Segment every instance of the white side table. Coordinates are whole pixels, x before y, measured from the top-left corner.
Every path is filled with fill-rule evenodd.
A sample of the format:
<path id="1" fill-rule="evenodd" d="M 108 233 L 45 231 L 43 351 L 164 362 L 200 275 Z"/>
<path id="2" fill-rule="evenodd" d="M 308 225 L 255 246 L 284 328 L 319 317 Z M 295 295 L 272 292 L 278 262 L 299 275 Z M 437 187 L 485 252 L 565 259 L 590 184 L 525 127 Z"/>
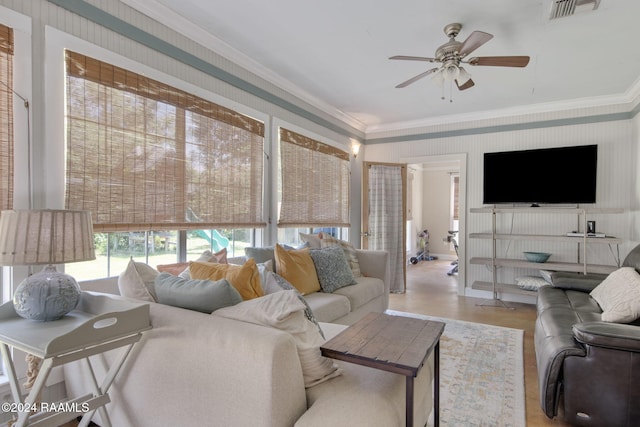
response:
<path id="1" fill-rule="evenodd" d="M 81 416 L 80 426 L 87 426 L 95 412 L 99 412 L 105 427 L 111 426 L 105 406 L 110 400 L 108 391 L 133 347 L 142 338 L 142 332 L 151 328 L 148 304 L 139 304 L 115 299 L 105 295 L 83 292 L 79 306 L 61 319 L 49 322 L 35 322 L 16 315 L 12 301 L 0 306 L 0 348 L 9 380 L 14 402 L 13 408 L 18 415 L 16 427 L 31 426 L 55 427 Z M 81 359 L 93 387 L 88 394 L 61 402 L 46 404 L 54 410 L 36 412 L 29 411 L 34 405 L 53 367 Z M 43 359 L 39 373 L 27 397 L 23 399 L 9 348 L 10 346 Z M 88 357 L 118 348 L 123 348 L 99 385 Z"/>

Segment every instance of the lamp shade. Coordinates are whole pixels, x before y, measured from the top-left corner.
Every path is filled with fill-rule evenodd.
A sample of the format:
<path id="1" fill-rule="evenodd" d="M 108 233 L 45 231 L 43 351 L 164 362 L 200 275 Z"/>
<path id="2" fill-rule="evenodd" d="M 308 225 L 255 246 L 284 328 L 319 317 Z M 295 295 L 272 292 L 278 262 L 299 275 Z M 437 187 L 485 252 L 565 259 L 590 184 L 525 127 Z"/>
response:
<path id="1" fill-rule="evenodd" d="M 64 210 L 4 210 L 0 216 L 0 265 L 14 266 L 19 265 L 31 265 L 58 264 L 91 260 L 95 259 L 95 251 L 91 215 L 90 211 Z"/>
<path id="2" fill-rule="evenodd" d="M 30 265 L 47 264 L 43 270 L 24 279 L 14 292 L 13 305 L 15 312 L 24 318 L 39 321 L 49 321 L 58 320 L 77 307 L 80 300 L 81 292 L 76 280 L 71 276 L 57 271 L 53 264 L 58 264 L 96 259 L 93 238 L 93 230 L 90 211 L 54 210 L 4 210 L 0 215 L 0 265 Z"/>

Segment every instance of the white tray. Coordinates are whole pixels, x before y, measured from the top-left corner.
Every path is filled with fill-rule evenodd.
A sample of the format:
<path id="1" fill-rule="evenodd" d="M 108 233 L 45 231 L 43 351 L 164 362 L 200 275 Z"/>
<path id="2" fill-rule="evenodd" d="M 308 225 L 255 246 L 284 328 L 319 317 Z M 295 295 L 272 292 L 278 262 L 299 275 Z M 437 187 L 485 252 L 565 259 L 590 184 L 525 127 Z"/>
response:
<path id="1" fill-rule="evenodd" d="M 123 337 L 135 334 L 151 328 L 148 304 L 126 301 L 105 295 L 85 291 L 77 308 L 58 320 L 46 322 L 33 321 L 20 317 L 14 310 L 13 302 L 8 302 L 0 306 L 0 341 L 41 358 L 51 357 L 100 344 Z"/>

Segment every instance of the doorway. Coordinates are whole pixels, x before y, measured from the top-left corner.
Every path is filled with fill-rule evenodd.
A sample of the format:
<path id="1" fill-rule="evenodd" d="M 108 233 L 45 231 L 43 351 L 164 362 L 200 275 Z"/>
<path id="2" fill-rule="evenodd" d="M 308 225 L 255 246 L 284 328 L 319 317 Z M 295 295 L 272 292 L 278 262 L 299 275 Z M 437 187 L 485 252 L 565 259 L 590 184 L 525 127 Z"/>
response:
<path id="1" fill-rule="evenodd" d="M 408 164 L 409 182 L 412 189 L 408 195 L 407 244 L 407 254 L 416 253 L 423 242 L 425 231 L 428 232 L 428 245 L 425 249 L 426 255 L 442 260 L 458 261 L 458 271 L 449 277 L 457 278 L 458 295 L 465 295 L 466 278 L 465 271 L 465 262 L 466 234 L 465 230 L 466 196 L 466 182 L 467 154 L 461 154 L 425 156 L 399 159 Z M 456 235 L 458 250 L 456 254 L 450 231 L 457 231 Z M 457 198 L 453 197 L 457 189 Z M 453 202 L 457 199 L 457 206 Z M 457 218 L 453 213 L 457 211 Z"/>

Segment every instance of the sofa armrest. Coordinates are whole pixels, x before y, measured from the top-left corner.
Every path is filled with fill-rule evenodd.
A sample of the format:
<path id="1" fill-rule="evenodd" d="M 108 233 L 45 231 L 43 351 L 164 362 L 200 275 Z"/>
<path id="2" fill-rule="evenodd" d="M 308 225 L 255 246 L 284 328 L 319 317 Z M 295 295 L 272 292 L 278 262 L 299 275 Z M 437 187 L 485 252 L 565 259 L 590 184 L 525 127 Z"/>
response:
<path id="1" fill-rule="evenodd" d="M 361 272 L 363 276 L 379 278 L 384 282 L 385 294 L 388 295 L 390 288 L 390 276 L 389 255 L 387 251 L 375 250 L 369 250 L 357 249 L 356 253 L 360 267 Z"/>
<path id="2" fill-rule="evenodd" d="M 640 327 L 635 325 L 611 323 L 607 322 L 584 322 L 573 325 L 573 334 L 577 341 L 586 345 L 601 347 L 634 352 L 640 352 Z"/>
<path id="3" fill-rule="evenodd" d="M 575 290 L 585 292 L 590 292 L 606 278 L 607 274 L 596 274 L 592 273 L 586 274 L 580 274 L 572 272 L 554 272 L 551 276 L 553 287 L 569 290 Z"/>

